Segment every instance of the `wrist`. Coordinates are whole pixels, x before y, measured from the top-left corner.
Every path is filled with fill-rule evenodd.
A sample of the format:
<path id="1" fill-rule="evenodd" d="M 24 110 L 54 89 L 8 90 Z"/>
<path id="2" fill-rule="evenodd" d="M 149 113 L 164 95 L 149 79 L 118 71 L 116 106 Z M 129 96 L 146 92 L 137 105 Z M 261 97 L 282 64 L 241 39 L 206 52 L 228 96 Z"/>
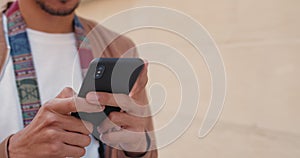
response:
<path id="1" fill-rule="evenodd" d="M 150 150 L 151 143 L 151 139 L 146 130 L 145 133 L 145 134 L 147 146 L 145 152 L 134 152 L 124 151 L 125 155 L 128 157 L 135 158 L 139 158 L 145 156 L 148 152 L 149 148 Z"/>
<path id="2" fill-rule="evenodd" d="M 17 141 L 19 141 L 18 139 L 19 133 L 17 133 L 15 134 L 10 136 L 9 141 L 8 139 L 7 150 L 8 158 L 24 158 L 27 156 L 24 153 L 23 151 L 21 155 L 20 153 L 20 149 L 18 145 L 16 144 L 20 143 Z"/>
<path id="3" fill-rule="evenodd" d="M 9 152 L 9 146 L 11 138 L 14 134 L 13 134 L 8 137 L 6 139 L 4 143 L 5 147 L 4 145 L 4 158 L 11 158 Z"/>
<path id="4" fill-rule="evenodd" d="M 12 145 L 13 140 L 15 135 L 11 135 L 8 139 L 7 146 L 6 150 L 7 148 L 7 155 L 8 157 L 6 158 L 11 158 L 15 157 L 13 153 L 13 149 L 11 143 Z"/>

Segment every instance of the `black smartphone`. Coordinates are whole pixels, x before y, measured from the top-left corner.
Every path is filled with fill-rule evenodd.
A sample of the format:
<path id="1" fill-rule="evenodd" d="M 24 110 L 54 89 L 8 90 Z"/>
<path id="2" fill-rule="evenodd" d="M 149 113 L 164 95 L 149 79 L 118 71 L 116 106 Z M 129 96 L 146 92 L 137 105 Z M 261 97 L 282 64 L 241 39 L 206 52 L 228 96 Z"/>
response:
<path id="1" fill-rule="evenodd" d="M 81 86 L 78 96 L 85 98 L 88 93 L 93 91 L 96 92 L 121 93 L 125 94 L 129 94 L 138 77 L 144 66 L 144 62 L 139 58 L 96 58 L 90 63 L 89 68 Z M 118 107 L 113 107 L 106 104 L 105 110 L 102 112 L 89 113 L 83 112 L 72 113 L 71 115 L 84 120 L 91 122 L 94 126 L 98 126 L 111 112 L 116 111 L 122 110 Z"/>

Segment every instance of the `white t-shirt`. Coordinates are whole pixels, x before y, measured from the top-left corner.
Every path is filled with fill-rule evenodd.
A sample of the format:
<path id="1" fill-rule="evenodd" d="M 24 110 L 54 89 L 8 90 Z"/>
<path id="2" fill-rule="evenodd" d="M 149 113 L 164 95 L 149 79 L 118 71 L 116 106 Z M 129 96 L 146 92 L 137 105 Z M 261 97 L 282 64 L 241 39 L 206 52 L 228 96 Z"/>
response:
<path id="1" fill-rule="evenodd" d="M 55 98 L 64 87 L 72 87 L 77 93 L 79 89 L 82 81 L 81 69 L 78 54 L 77 56 L 76 42 L 74 33 L 60 34 L 52 34 L 36 31 L 31 29 L 27 29 L 28 37 L 29 39 L 34 63 L 38 82 L 40 95 L 42 104 L 43 104 L 49 100 Z M 9 135 L 17 132 L 23 128 L 22 115 L 19 102 L 18 94 L 16 86 L 13 65 L 11 57 L 10 56 L 4 69 L 4 73 L 0 82 L 0 99 L 1 103 L 0 110 L 0 142 Z M 87 153 L 85 157 L 98 157 L 98 142 L 92 138 L 92 142 L 87 148 Z"/>

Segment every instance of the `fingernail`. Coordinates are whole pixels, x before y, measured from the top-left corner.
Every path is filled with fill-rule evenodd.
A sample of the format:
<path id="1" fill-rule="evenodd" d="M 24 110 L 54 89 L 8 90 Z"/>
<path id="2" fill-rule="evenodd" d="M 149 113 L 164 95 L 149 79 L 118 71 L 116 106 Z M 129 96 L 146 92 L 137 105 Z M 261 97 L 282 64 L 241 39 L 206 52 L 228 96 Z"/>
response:
<path id="1" fill-rule="evenodd" d="M 99 105 L 99 110 L 101 110 L 101 112 L 105 110 L 105 106 L 101 105 Z"/>
<path id="2" fill-rule="evenodd" d="M 92 104 L 96 104 L 99 105 L 99 99 L 100 95 L 99 97 L 96 93 L 92 92 L 90 93 L 88 93 L 86 97 L 87 101 Z"/>

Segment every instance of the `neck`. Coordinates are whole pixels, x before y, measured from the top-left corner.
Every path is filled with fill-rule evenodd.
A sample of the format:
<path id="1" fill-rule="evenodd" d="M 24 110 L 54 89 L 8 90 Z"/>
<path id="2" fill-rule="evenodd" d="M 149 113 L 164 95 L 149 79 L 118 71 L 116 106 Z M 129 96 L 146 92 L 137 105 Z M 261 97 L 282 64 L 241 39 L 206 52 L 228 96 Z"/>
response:
<path id="1" fill-rule="evenodd" d="M 64 16 L 54 16 L 49 14 L 40 8 L 37 3 L 33 1 L 23 0 L 19 0 L 19 4 L 20 10 L 25 21 L 27 25 L 27 27 L 35 30 L 50 33 L 68 33 L 73 32 L 73 25 L 74 13 L 70 15 Z"/>

